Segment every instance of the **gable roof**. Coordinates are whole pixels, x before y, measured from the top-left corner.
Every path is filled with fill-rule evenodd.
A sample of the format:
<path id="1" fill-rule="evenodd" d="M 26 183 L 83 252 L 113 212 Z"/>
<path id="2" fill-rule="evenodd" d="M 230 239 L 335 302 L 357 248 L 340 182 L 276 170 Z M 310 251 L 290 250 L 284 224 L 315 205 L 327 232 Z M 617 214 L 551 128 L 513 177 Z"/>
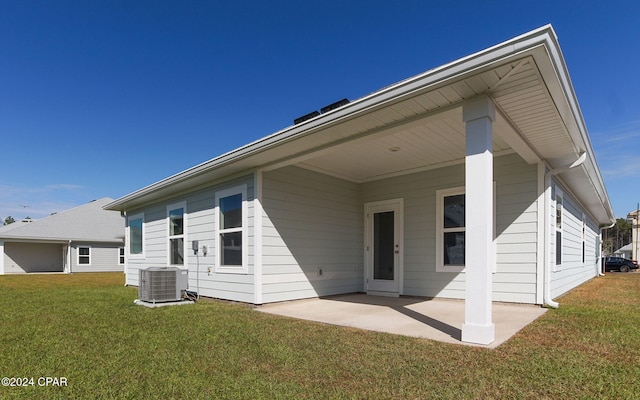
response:
<path id="1" fill-rule="evenodd" d="M 497 111 L 494 150 L 515 151 L 531 165 L 543 161 L 549 170 L 573 164 L 585 152 L 586 158 L 582 165 L 558 176 L 601 226 L 610 225 L 615 218 L 568 72 L 554 30 L 547 25 L 492 47 L 386 87 L 376 92 L 198 165 L 127 195 L 106 206 L 107 210 L 128 210 L 202 187 L 235 175 L 261 169 L 265 170 L 293 164 L 357 182 L 366 181 L 464 160 L 464 146 L 461 107 L 465 101 L 479 95 L 487 95 L 494 101 Z M 390 160 L 386 138 L 402 141 L 413 140 L 428 137 L 423 143 L 410 142 L 406 147 L 414 147 L 402 155 L 402 162 Z M 366 139 L 372 152 L 357 151 Z M 359 153 L 363 155 L 354 162 Z"/>
<path id="2" fill-rule="evenodd" d="M 105 210 L 104 206 L 114 201 L 113 199 L 106 197 L 74 208 L 63 211 L 29 223 L 16 222 L 0 228 L 0 239 L 5 240 L 38 241 L 77 241 L 121 243 L 124 237 L 124 219 L 119 212 Z"/>

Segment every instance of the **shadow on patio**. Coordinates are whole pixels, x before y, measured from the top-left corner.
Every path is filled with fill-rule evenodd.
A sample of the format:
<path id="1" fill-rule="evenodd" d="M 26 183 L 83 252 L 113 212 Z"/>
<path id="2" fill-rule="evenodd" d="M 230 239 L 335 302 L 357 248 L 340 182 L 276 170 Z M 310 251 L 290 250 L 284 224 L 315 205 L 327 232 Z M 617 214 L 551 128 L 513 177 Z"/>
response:
<path id="1" fill-rule="evenodd" d="M 285 316 L 330 324 L 403 335 L 457 344 L 470 344 L 461 341 L 461 327 L 464 320 L 464 301 L 407 297 L 383 297 L 360 294 L 350 294 L 263 305 L 257 308 L 258 311 Z M 507 340 L 520 330 L 543 314 L 547 310 L 538 306 L 500 303 L 493 303 L 493 321 L 496 326 L 496 340 L 489 345 L 480 347 L 495 348 Z"/>

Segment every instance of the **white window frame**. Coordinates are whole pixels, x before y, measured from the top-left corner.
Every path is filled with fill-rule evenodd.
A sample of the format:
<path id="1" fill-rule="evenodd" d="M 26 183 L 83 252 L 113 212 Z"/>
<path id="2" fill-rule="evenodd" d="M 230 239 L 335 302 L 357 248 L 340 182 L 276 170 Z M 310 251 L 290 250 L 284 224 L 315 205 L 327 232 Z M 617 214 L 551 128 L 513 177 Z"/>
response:
<path id="1" fill-rule="evenodd" d="M 582 266 L 586 265 L 587 258 L 586 255 L 586 217 L 584 213 L 582 213 Z"/>
<path id="2" fill-rule="evenodd" d="M 219 273 L 248 274 L 248 213 L 247 186 L 248 185 L 244 184 L 215 192 L 215 212 L 214 225 L 216 249 L 215 262 L 215 270 Z M 241 194 L 242 200 L 242 226 L 238 228 L 221 229 L 220 224 L 220 199 Z M 222 246 L 221 235 L 225 233 L 231 233 L 234 232 L 242 232 L 242 265 L 221 265 L 221 256 Z"/>
<path id="3" fill-rule="evenodd" d="M 554 233 L 553 259 L 552 259 L 554 271 L 562 270 L 564 258 L 564 213 L 564 192 L 556 185 L 554 190 L 555 194 L 553 200 L 554 210 L 553 219 Z M 560 254 L 558 254 L 558 232 L 560 235 Z M 558 211 L 560 218 L 560 225 L 558 228 Z M 558 210 L 558 199 L 560 199 L 560 207 Z M 558 257 L 560 257 L 560 261 L 558 264 Z"/>
<path id="4" fill-rule="evenodd" d="M 462 231 L 466 233 L 466 223 L 464 228 L 444 228 L 443 224 L 444 216 L 444 201 L 445 197 L 467 194 L 464 186 L 449 188 L 436 191 L 436 219 L 435 223 L 436 241 L 435 251 L 436 259 L 436 272 L 459 273 L 464 273 L 466 265 L 444 265 L 444 255 L 443 250 L 444 238 L 444 234 L 448 232 L 458 232 Z M 496 254 L 496 183 L 494 180 L 493 187 L 493 253 Z M 493 273 L 497 273 L 497 259 L 493 259 Z M 465 198 L 465 209 L 466 207 L 466 196 Z M 465 236 L 465 247 L 466 245 L 466 234 Z"/>
<path id="5" fill-rule="evenodd" d="M 126 258 L 125 253 L 126 255 L 125 247 L 118 247 L 118 265 L 124 265 L 125 263 Z"/>
<path id="6" fill-rule="evenodd" d="M 137 213 L 127 217 L 127 225 L 126 236 L 127 234 L 126 243 L 126 252 L 129 259 L 145 259 L 145 249 L 146 225 L 144 215 L 144 213 Z M 131 238 L 130 225 L 131 221 L 137 220 L 138 219 L 142 220 L 141 229 L 141 253 L 131 253 Z"/>
<path id="7" fill-rule="evenodd" d="M 90 266 L 91 264 L 91 247 L 86 245 L 81 245 L 83 246 L 77 246 L 77 265 L 80 266 Z M 81 255 L 80 253 L 80 249 L 86 249 L 84 248 L 88 249 L 88 255 Z M 88 258 L 88 263 L 80 263 L 80 257 L 84 257 Z"/>
<path id="8" fill-rule="evenodd" d="M 187 204 L 185 200 L 180 202 L 171 204 L 166 207 L 166 225 L 167 239 L 166 243 L 167 253 L 167 266 L 183 267 L 188 267 L 187 231 Z M 171 264 L 171 239 L 183 239 L 183 264 Z M 170 212 L 179 209 L 183 209 L 182 219 L 183 218 L 182 234 L 176 235 L 171 235 L 171 227 Z"/>

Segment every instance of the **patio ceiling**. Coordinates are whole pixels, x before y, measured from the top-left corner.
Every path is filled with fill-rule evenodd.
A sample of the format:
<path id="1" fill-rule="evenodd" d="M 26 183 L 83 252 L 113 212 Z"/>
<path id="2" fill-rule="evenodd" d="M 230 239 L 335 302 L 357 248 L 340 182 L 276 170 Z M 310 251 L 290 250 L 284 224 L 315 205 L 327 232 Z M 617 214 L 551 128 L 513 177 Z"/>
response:
<path id="1" fill-rule="evenodd" d="M 359 138 L 313 154 L 297 163 L 298 166 L 358 183 L 365 182 L 442 166 L 447 164 L 464 162 L 465 154 L 465 125 L 462 119 L 462 108 L 458 106 L 387 130 L 383 130 L 376 134 Z M 515 135 L 513 129 L 499 113 L 495 125 L 495 131 Z M 512 149 L 499 134 L 495 134 L 493 144 L 494 152 L 502 152 Z"/>

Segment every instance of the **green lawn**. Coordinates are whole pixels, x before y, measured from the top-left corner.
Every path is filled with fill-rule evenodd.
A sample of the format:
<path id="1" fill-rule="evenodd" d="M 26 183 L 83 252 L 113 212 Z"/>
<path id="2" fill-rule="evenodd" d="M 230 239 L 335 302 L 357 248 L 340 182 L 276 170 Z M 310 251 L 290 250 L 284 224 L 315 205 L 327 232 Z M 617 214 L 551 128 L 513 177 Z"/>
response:
<path id="1" fill-rule="evenodd" d="M 501 398 L 592 398 L 631 399 L 640 398 L 640 273 L 610 274 L 583 285 L 560 299 L 560 309 L 551 310 L 498 349 L 492 350 L 318 324 L 259 313 L 244 305 L 204 300 L 195 305 L 150 309 L 134 305 L 137 289 L 123 286 L 123 274 L 95 274 L 0 276 L 0 377 L 34 378 L 34 384 L 24 387 L 0 387 L 0 398 L 51 399 L 129 398 L 134 399 L 253 399 L 304 398 L 402 399 L 425 398 L 478 399 Z M 66 378 L 67 386 L 39 386 L 39 377 Z"/>

